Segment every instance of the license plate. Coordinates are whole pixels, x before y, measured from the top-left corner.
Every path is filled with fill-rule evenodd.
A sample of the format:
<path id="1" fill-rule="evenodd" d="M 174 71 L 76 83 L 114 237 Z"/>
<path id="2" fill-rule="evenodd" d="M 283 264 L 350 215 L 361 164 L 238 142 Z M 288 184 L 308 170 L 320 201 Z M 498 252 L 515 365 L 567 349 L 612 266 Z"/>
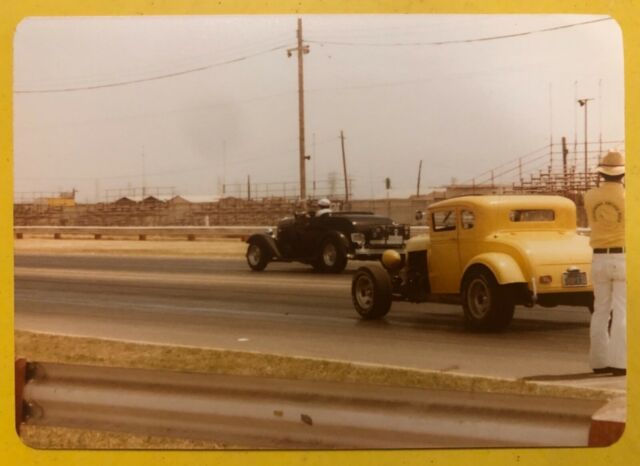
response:
<path id="1" fill-rule="evenodd" d="M 586 272 L 573 271 L 571 272 L 567 272 L 563 273 L 562 278 L 562 285 L 565 287 L 587 286 L 587 277 Z"/>
<path id="2" fill-rule="evenodd" d="M 403 240 L 403 236 L 397 235 L 390 235 L 388 238 L 387 243 L 390 244 L 402 244 Z"/>

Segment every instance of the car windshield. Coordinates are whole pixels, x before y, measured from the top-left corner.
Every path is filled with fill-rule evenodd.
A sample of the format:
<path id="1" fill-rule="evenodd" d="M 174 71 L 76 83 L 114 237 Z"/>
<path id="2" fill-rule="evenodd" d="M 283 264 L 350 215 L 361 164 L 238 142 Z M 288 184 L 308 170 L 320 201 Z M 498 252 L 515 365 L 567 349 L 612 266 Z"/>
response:
<path id="1" fill-rule="evenodd" d="M 555 212 L 550 209 L 520 209 L 518 210 L 511 210 L 509 215 L 510 221 L 515 222 L 551 222 L 555 220 Z"/>

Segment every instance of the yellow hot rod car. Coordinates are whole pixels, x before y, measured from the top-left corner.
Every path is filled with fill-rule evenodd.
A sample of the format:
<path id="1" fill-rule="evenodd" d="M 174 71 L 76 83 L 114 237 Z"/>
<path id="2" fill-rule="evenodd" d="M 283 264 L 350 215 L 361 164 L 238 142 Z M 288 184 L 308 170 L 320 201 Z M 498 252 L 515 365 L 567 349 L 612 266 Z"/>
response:
<path id="1" fill-rule="evenodd" d="M 363 319 L 381 318 L 389 311 L 392 301 L 462 303 L 466 325 L 473 329 L 494 331 L 504 329 L 511 322 L 516 305 L 553 307 L 559 305 L 584 306 L 592 309 L 591 259 L 592 253 L 588 238 L 579 234 L 576 227 L 576 207 L 573 201 L 559 196 L 527 195 L 507 196 L 467 196 L 450 199 L 430 205 L 427 212 L 428 233 L 407 240 L 405 254 L 386 250 L 380 264 L 358 268 L 352 280 L 352 302 Z"/>

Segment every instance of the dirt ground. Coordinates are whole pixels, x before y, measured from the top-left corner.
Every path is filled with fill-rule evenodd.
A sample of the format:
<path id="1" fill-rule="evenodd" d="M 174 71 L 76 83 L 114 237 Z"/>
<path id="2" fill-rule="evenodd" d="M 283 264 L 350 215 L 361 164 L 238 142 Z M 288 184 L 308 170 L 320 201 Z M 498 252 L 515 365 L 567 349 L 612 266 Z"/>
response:
<path id="1" fill-rule="evenodd" d="M 116 255 L 133 255 L 193 257 L 235 257 L 242 258 L 246 251 L 246 244 L 239 238 L 222 238 L 198 241 L 151 239 L 143 241 L 135 239 L 102 239 L 98 240 L 85 238 L 71 239 L 30 238 L 14 240 L 14 250 L 16 254 L 93 254 Z"/>

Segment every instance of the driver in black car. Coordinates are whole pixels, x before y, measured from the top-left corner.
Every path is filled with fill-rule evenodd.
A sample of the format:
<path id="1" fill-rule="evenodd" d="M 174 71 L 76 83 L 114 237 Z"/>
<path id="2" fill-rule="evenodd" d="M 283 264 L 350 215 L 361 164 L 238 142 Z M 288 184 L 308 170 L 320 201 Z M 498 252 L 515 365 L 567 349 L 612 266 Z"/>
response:
<path id="1" fill-rule="evenodd" d="M 332 212 L 330 199 L 324 198 L 323 198 L 318 201 L 318 206 L 320 209 L 315 212 L 315 217 L 319 217 L 325 214 L 328 214 Z"/>

